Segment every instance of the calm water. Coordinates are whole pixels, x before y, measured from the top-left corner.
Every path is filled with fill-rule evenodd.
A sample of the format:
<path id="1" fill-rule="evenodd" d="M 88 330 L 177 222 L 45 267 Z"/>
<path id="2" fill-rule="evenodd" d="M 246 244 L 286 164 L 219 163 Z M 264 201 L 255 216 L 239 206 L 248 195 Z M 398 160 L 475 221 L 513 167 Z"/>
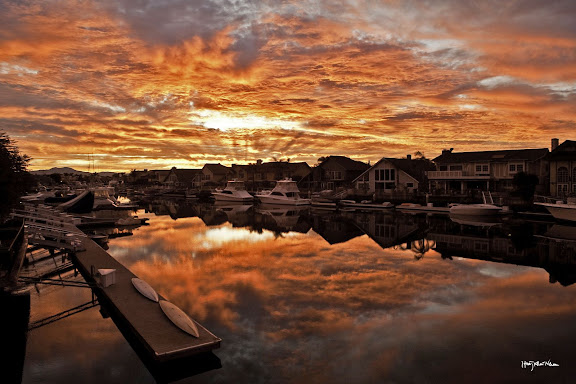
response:
<path id="1" fill-rule="evenodd" d="M 150 218 L 149 225 L 134 229 L 132 236 L 111 239 L 109 252 L 134 272 L 224 340 L 216 352 L 222 367 L 181 380 L 196 383 L 369 383 L 572 382 L 576 375 L 573 360 L 573 347 L 576 343 L 575 242 L 562 239 L 576 238 L 576 228 L 514 221 L 502 223 L 468 223 L 438 216 L 390 214 L 320 213 L 308 210 L 294 211 L 232 207 L 197 206 L 159 201 L 138 214 Z M 23 379 L 23 383 L 152 383 L 156 381 L 109 318 L 103 318 L 97 307 L 29 332 Z M 43 286 L 33 292 L 31 322 L 91 300 L 90 290 L 82 288 Z M 521 368 L 521 362 L 531 360 L 556 362 L 560 367 Z"/>

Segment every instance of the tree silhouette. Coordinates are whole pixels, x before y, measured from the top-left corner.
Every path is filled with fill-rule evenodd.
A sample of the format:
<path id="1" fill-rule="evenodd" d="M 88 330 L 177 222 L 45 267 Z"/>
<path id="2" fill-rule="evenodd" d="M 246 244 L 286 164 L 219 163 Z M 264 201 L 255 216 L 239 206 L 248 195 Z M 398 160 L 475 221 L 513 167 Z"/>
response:
<path id="1" fill-rule="evenodd" d="M 0 200 L 0 217 L 4 217 L 9 212 L 12 205 L 16 202 L 18 198 L 28 190 L 32 182 L 32 177 L 27 171 L 28 164 L 31 159 L 26 155 L 22 155 L 15 143 L 5 132 L 0 132 L 0 196 L 3 196 Z"/>

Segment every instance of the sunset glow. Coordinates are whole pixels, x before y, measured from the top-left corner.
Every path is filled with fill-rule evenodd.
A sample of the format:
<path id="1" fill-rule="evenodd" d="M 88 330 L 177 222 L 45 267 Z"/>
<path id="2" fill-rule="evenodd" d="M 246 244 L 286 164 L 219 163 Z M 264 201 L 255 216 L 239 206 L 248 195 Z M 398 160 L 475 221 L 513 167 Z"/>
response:
<path id="1" fill-rule="evenodd" d="M 575 27 L 576 5 L 573 1 L 409 1 L 277 1 L 254 2 L 242 0 L 172 1 L 10 1 L 0 2 L 0 129 L 16 140 L 22 152 L 32 157 L 31 170 L 65 165 L 87 171 L 92 154 L 98 170 L 126 171 L 145 168 L 200 167 L 205 163 L 239 164 L 282 157 L 314 164 L 320 156 L 343 155 L 372 163 L 384 156 L 399 157 L 419 151 L 433 159 L 445 148 L 466 151 L 549 147 L 551 138 L 572 139 L 576 124 L 576 31 Z"/>

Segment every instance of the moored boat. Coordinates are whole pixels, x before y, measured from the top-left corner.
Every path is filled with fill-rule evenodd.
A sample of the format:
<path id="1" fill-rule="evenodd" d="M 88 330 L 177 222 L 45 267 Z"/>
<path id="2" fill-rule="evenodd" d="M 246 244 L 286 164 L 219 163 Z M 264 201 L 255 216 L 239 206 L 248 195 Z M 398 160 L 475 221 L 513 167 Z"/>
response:
<path id="1" fill-rule="evenodd" d="M 456 204 L 452 205 L 449 211 L 451 215 L 468 216 L 487 216 L 496 215 L 502 212 L 503 208 L 494 204 L 491 194 L 489 192 L 488 194 L 490 202 L 487 201 L 486 195 L 482 192 L 483 198 L 483 203 L 475 204 Z"/>
<path id="2" fill-rule="evenodd" d="M 276 185 L 272 191 L 265 193 L 256 194 L 256 197 L 263 203 L 268 204 L 291 205 L 297 206 L 298 205 L 311 205 L 311 199 L 300 198 L 300 192 L 296 184 L 296 182 L 289 178 L 277 181 Z"/>
<path id="3" fill-rule="evenodd" d="M 539 205 L 545 207 L 556 220 L 574 222 L 576 222 L 576 203 L 572 201 L 568 201 L 568 204 L 563 201 L 557 201 L 555 202 L 535 202 L 534 205 Z"/>
<path id="4" fill-rule="evenodd" d="M 243 181 L 236 180 L 232 180 L 227 183 L 225 188 L 221 190 L 217 190 L 212 193 L 216 201 L 237 202 L 249 202 L 254 200 L 254 197 L 247 192 Z"/>

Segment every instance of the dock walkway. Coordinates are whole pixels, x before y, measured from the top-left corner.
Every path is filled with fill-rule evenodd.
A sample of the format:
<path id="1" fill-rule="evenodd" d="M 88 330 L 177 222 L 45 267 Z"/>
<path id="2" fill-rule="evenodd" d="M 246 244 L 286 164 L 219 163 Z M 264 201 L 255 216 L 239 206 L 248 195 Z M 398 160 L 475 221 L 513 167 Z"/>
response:
<path id="1" fill-rule="evenodd" d="M 97 278 L 91 274 L 96 269 L 116 269 L 116 283 L 107 287 L 99 285 L 95 289 L 99 302 L 105 306 L 119 327 L 126 327 L 152 356 L 156 361 L 165 361 L 210 351 L 219 347 L 221 340 L 197 322 L 199 338 L 195 338 L 181 330 L 172 323 L 163 312 L 159 304 L 144 297 L 132 285 L 131 279 L 137 277 L 92 240 L 85 238 L 82 244 L 83 251 L 76 252 L 72 257 L 87 282 L 92 283 L 98 283 Z"/>
<path id="2" fill-rule="evenodd" d="M 190 335 L 173 324 L 164 313 L 158 303 L 150 300 L 139 293 L 130 281 L 136 276 L 76 227 L 76 219 L 43 206 L 26 206 L 24 210 L 15 211 L 12 215 L 23 219 L 26 236 L 31 244 L 67 250 L 76 267 L 97 296 L 99 302 L 110 315 L 120 330 L 131 343 L 137 343 L 134 347 L 146 352 L 147 356 L 158 362 L 169 362 L 219 348 L 221 340 L 195 321 L 199 334 L 198 338 Z M 101 269 L 115 269 L 115 280 L 113 284 L 104 286 L 97 271 Z M 164 299 L 159 292 L 159 298 Z"/>

